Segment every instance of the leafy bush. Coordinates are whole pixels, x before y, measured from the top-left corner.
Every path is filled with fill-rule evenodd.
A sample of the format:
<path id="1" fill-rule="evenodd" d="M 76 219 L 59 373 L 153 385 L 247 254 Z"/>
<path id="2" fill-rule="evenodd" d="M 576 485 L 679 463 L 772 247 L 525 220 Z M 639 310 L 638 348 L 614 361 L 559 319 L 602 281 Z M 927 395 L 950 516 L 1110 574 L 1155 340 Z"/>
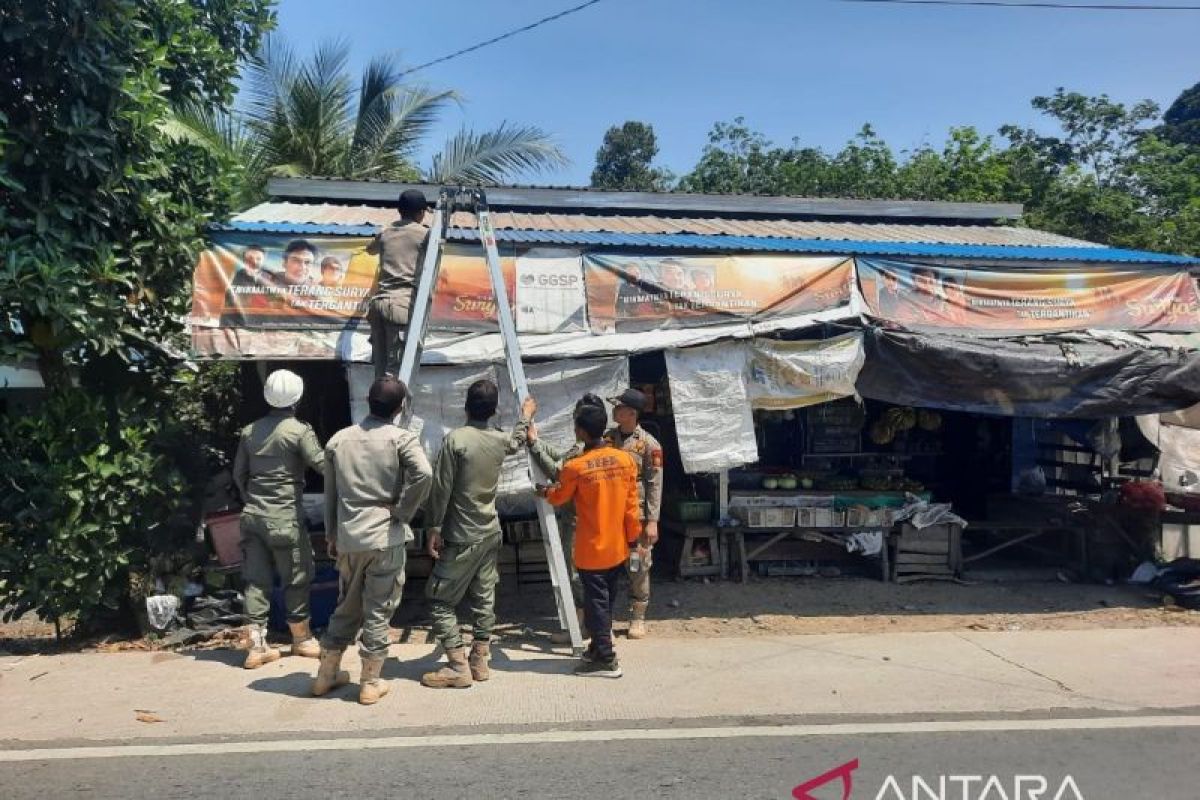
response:
<path id="1" fill-rule="evenodd" d="M 7 620 L 31 611 L 47 621 L 72 620 L 85 627 L 122 606 L 131 570 L 143 571 L 153 554 L 182 549 L 194 530 L 188 492 L 181 472 L 164 451 L 172 433 L 154 408 L 130 394 L 104 400 L 79 389 L 52 395 L 36 414 L 7 418 L 0 422 L 0 450 L 6 454 L 0 503 L 0 604 Z"/>

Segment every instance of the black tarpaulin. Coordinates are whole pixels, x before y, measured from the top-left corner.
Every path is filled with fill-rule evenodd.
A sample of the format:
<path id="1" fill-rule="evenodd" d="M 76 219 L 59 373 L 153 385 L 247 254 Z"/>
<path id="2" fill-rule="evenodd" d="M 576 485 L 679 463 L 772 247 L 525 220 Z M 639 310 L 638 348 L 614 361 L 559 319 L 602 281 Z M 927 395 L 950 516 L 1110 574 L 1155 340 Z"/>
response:
<path id="1" fill-rule="evenodd" d="M 1198 352 L 1146 345 L 1115 344 L 1081 334 L 1063 338 L 982 339 L 869 328 L 865 333 L 866 362 L 855 385 L 862 396 L 891 403 L 977 413 L 1046 418 L 1098 418 L 1158 413 L 1183 408 L 1200 401 L 1200 356 Z"/>

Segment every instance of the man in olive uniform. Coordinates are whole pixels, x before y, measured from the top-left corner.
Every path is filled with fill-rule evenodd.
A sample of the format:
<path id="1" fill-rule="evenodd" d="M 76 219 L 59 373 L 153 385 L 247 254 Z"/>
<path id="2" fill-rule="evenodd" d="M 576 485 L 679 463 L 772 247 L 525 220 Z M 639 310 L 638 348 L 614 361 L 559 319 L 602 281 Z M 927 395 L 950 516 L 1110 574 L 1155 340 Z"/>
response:
<path id="1" fill-rule="evenodd" d="M 590 638 L 584 622 L 582 582 L 570 554 L 573 552 L 576 521 L 573 501 L 568 501 L 556 510 L 564 553 L 566 554 L 572 594 L 581 632 L 584 639 Z M 531 456 L 549 480 L 556 481 L 565 462 L 583 452 L 584 444 L 578 440 L 567 450 L 560 450 L 538 436 L 536 426 L 529 425 L 522 429 Z M 607 412 L 604 401 L 595 394 L 587 393 L 577 402 L 574 409 L 576 415 L 584 406 L 594 406 Z M 569 633 L 563 631 L 552 634 L 551 641 L 561 644 L 570 642 Z"/>
<path id="2" fill-rule="evenodd" d="M 646 555 L 635 572 L 633 562 L 627 562 L 631 605 L 629 639 L 642 639 L 647 635 L 645 617 L 650 595 L 650 569 L 652 562 L 652 548 L 657 541 L 663 484 L 663 453 L 660 443 L 639 425 L 639 418 L 646 408 L 645 394 L 630 387 L 619 396 L 610 400 L 614 407 L 613 416 L 617 426 L 604 435 L 614 444 L 632 455 L 638 467 L 643 529 L 639 542 L 646 551 Z"/>
<path id="3" fill-rule="evenodd" d="M 398 370 L 400 343 L 410 320 L 411 304 L 419 269 L 427 248 L 429 229 L 422 224 L 427 206 L 426 198 L 422 192 L 410 189 L 403 192 L 398 199 L 399 219 L 376 236 L 365 250 L 368 254 L 380 256 L 378 286 L 368 305 L 368 319 L 371 331 L 372 359 L 376 379 Z"/>
<path id="4" fill-rule="evenodd" d="M 325 522 L 330 556 L 336 558 L 339 577 L 339 600 L 321 644 L 320 667 L 310 692 L 318 697 L 349 681 L 348 673 L 339 670 L 343 652 L 361 633 L 360 652 L 362 660 L 359 703 L 372 705 L 388 693 L 388 685 L 379 677 L 389 648 L 389 623 L 401 599 L 405 575 L 405 543 L 413 539 L 409 523 L 428 494 L 432 476 L 430 466 L 417 436 L 393 423 L 409 396 L 404 383 L 387 375 L 374 381 L 368 393 L 369 416 L 361 422 L 339 431 L 328 442 L 325 454 Z"/>
<path id="5" fill-rule="evenodd" d="M 446 435 L 436 461 L 433 484 L 424 516 L 429 536 L 427 551 L 436 562 L 426 585 L 426 596 L 431 602 L 434 634 L 447 653 L 448 665 L 421 677 L 424 685 L 433 688 L 465 688 L 490 678 L 489 666 L 491 630 L 495 622 L 494 603 L 496 586 L 499 580 L 497 560 L 502 538 L 495 502 L 503 460 L 518 449 L 518 434 L 509 435 L 488 426 L 488 421 L 495 415 L 498 403 L 498 386 L 490 380 L 479 380 L 468 387 L 465 408 L 468 423 Z M 465 597 L 468 601 L 473 630 L 473 643 L 468 657 L 454 609 Z M 522 415 L 531 418 L 535 405 L 529 400 Z"/>
<path id="6" fill-rule="evenodd" d="M 288 623 L 293 640 L 292 655 L 317 658 L 319 650 L 309 625 L 309 591 L 313 573 L 313 552 L 302 514 L 302 496 L 306 468 L 321 470 L 323 454 L 312 428 L 294 416 L 295 407 L 304 393 L 303 379 L 288 370 L 276 370 L 266 380 L 263 395 L 273 411 L 242 430 L 234 465 L 234 479 L 244 505 L 240 520 L 245 609 L 250 621 L 250 643 L 243 666 L 249 670 L 280 659 L 281 652 L 267 644 L 266 631 L 274 573 L 278 574 L 284 589 Z"/>

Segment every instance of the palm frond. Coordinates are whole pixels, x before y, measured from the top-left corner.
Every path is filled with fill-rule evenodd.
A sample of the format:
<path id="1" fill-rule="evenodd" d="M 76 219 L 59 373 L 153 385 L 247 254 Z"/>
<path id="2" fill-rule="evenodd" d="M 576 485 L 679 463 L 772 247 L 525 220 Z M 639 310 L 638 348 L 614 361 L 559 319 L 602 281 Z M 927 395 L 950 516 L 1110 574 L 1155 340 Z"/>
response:
<path id="1" fill-rule="evenodd" d="M 460 99 L 454 91 L 437 92 L 421 86 L 406 86 L 400 83 L 398 65 L 393 59 L 384 58 L 373 61 L 363 73 L 355 132 L 350 148 L 350 177 L 399 179 L 412 176 L 414 169 L 412 162 L 421 142 L 430 132 L 444 108 Z"/>
<path id="2" fill-rule="evenodd" d="M 426 176 L 430 182 L 493 185 L 512 179 L 518 175 L 541 172 L 569 164 L 569 160 L 548 134 L 535 126 L 520 126 L 503 123 L 492 131 L 480 133 L 464 128 L 447 142 L 441 153 L 434 156 L 431 167 Z"/>

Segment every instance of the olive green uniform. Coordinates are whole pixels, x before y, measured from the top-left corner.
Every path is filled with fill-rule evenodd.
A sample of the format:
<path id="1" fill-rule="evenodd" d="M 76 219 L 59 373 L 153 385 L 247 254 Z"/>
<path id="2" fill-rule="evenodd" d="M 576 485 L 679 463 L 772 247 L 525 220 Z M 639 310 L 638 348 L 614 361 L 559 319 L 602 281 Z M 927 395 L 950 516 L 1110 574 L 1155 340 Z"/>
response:
<path id="1" fill-rule="evenodd" d="M 431 481 L 431 469 L 417 436 L 387 420 L 369 415 L 363 422 L 341 430 L 330 439 L 325 452 L 325 516 L 327 537 L 336 545 L 339 577 L 339 600 L 321 644 L 325 650 L 344 650 L 361 634 L 360 652 L 365 659 L 385 656 L 389 645 L 388 625 L 401 599 L 406 558 L 405 544 L 413 538 L 409 523 L 427 496 Z"/>
<path id="2" fill-rule="evenodd" d="M 245 611 L 251 624 L 262 628 L 267 624 L 274 573 L 278 573 L 284 592 L 288 622 L 301 622 L 309 619 L 309 593 L 313 572 L 313 556 L 311 542 L 303 520 L 302 503 L 305 468 L 321 469 L 324 459 L 318 440 L 309 425 L 295 418 L 290 409 L 277 409 L 242 430 L 234 465 L 234 480 L 244 504 L 240 522 Z"/>
<path id="3" fill-rule="evenodd" d="M 434 634 L 446 650 L 462 647 L 463 643 L 456 614 L 456 606 L 466 598 L 475 641 L 488 641 L 495 623 L 494 600 L 499 577 L 497 563 L 502 537 L 495 502 L 501 467 L 505 457 L 517 451 L 517 438 L 490 428 L 484 423 L 473 421 L 447 434 L 437 458 L 432 488 L 425 510 L 425 523 L 431 529 L 440 529 L 443 545 L 426 586 L 426 596 L 431 602 Z"/>
<path id="4" fill-rule="evenodd" d="M 378 287 L 368 306 L 368 320 L 371 332 L 373 365 L 376 379 L 387 373 L 396 374 L 400 360 L 399 347 L 410 319 L 412 298 L 420 265 L 424 258 L 430 230 L 417 221 L 399 220 L 380 232 L 367 246 L 366 253 L 380 256 Z"/>
<path id="5" fill-rule="evenodd" d="M 572 595 L 576 608 L 583 609 L 583 597 L 582 584 L 573 559 L 575 528 L 575 514 L 573 500 L 556 509 L 563 549 L 568 567 Z M 540 438 L 529 445 L 530 455 L 549 479 L 556 481 L 564 463 L 582 453 L 583 445 L 577 442 L 567 450 L 559 450 Z"/>
<path id="6" fill-rule="evenodd" d="M 632 455 L 638 468 L 639 497 L 644 530 L 646 522 L 659 521 L 663 487 L 663 453 L 660 443 L 639 425 L 628 435 L 622 434 L 619 428 L 613 428 L 605 434 L 605 438 Z M 650 568 L 652 564 L 652 558 L 649 553 L 637 572 L 631 572 L 627 561 L 627 574 L 629 578 L 631 602 L 646 603 L 650 596 Z M 643 545 L 650 547 L 643 534 Z"/>

